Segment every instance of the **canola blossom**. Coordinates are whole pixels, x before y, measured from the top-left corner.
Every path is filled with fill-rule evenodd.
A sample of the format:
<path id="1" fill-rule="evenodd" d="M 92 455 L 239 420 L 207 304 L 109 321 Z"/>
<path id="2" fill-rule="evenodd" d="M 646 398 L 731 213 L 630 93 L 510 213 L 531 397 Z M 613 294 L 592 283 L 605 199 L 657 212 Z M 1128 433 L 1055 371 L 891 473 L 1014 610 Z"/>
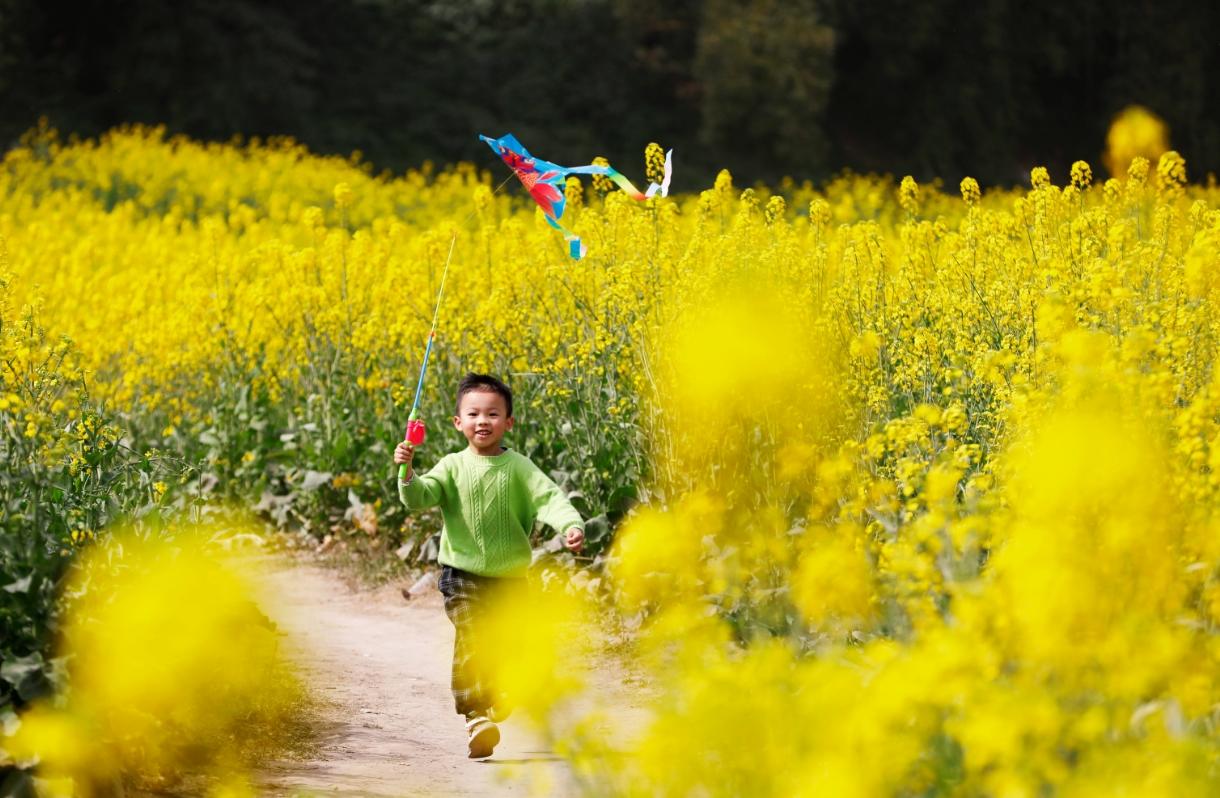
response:
<path id="1" fill-rule="evenodd" d="M 223 560 L 205 541 L 218 530 L 183 530 L 175 541 L 124 534 L 86 552 L 65 594 L 69 607 L 58 653 L 71 687 L 63 696 L 35 702 L 0 742 L 1 750 L 17 764 L 38 764 L 41 795 L 92 796 L 122 794 L 124 784 L 143 789 L 181 789 L 183 776 L 208 775 L 210 795 L 251 795 L 249 769 L 266 755 L 292 746 L 294 736 L 304 733 L 298 719 L 305 693 L 278 653 L 279 635 L 255 605 L 254 575 L 241 565 Z"/>
<path id="2" fill-rule="evenodd" d="M 579 264 L 554 245 L 546 214 L 472 166 L 375 176 L 357 161 L 313 156 L 288 140 L 209 146 L 138 127 L 68 144 L 37 130 L 0 167 L 0 224 L 10 305 L 36 304 L 46 329 L 67 335 L 92 389 L 165 450 L 203 457 L 221 481 L 246 487 L 271 514 L 309 466 L 316 497 L 360 500 L 333 525 L 394 545 L 427 532 L 390 506 L 389 452 L 401 433 L 450 242 L 456 241 L 423 416 L 450 415 L 452 377 L 468 369 L 504 374 L 519 392 L 518 428 L 509 440 L 560 477 L 587 516 L 604 604 L 560 603 L 536 623 L 515 621 L 530 637 L 504 675 L 591 795 L 1175 795 L 1208 793 L 1218 761 L 1220 400 L 1214 364 L 1220 339 L 1220 189 L 1189 181 L 1188 161 L 1173 150 L 1131 160 L 1104 180 L 1083 160 L 1061 176 L 1035 166 L 1026 189 L 987 190 L 968 176 L 951 192 L 907 178 L 844 175 L 820 187 L 795 182 L 739 190 L 725 171 L 704 191 L 634 203 L 598 176 L 564 182 L 565 226 L 591 246 Z M 642 715 L 619 734 L 604 734 L 596 686 L 565 660 L 571 632 L 608 608 L 632 633 Z M 648 179 L 659 177 L 661 147 L 649 147 Z"/>

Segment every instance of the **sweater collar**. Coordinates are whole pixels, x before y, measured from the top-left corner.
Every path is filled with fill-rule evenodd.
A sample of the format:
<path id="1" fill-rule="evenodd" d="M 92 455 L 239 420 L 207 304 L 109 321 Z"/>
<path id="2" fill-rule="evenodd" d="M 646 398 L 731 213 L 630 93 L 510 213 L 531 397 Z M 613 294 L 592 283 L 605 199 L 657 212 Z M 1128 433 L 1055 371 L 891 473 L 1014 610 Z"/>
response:
<path id="1" fill-rule="evenodd" d="M 467 447 L 459 452 L 466 460 L 480 467 L 487 468 L 503 467 L 507 465 L 514 451 L 510 448 L 506 447 L 499 455 L 491 456 L 485 456 L 479 455 L 473 452 Z"/>

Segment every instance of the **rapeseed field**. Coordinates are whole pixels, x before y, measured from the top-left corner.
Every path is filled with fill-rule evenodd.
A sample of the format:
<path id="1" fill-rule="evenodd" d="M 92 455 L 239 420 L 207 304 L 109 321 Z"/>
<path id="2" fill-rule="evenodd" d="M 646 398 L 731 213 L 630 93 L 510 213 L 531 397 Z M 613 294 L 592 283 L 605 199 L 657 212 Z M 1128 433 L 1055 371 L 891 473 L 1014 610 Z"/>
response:
<path id="1" fill-rule="evenodd" d="M 553 472 L 587 518 L 600 604 L 565 616 L 612 612 L 633 629 L 647 718 L 629 739 L 599 738 L 576 678 L 540 685 L 528 674 L 553 673 L 558 627 L 532 627 L 538 662 L 514 662 L 516 680 L 590 795 L 1044 796 L 1208 794 L 1217 776 L 1220 685 L 1220 375 L 1220 191 L 1213 180 L 1190 182 L 1187 161 L 1144 130 L 1112 132 L 1107 178 L 1082 160 L 1061 176 L 1033 167 L 1027 188 L 985 190 L 969 176 L 946 185 L 848 173 L 824 185 L 738 186 L 726 171 L 709 187 L 637 204 L 596 180 L 567 184 L 570 222 L 590 251 L 575 263 L 544 219 L 492 165 L 378 175 L 358 159 L 316 157 L 289 140 L 203 144 L 147 128 L 121 128 L 95 141 L 65 141 L 46 128 L 33 131 L 0 165 L 5 456 L 89 475 L 105 447 L 127 446 L 148 475 L 133 486 L 150 506 L 190 508 L 204 498 L 244 500 L 296 535 L 351 540 L 381 552 L 421 541 L 433 528 L 397 508 L 390 455 L 405 422 L 443 268 L 454 243 L 433 369 L 423 397 L 432 454 L 457 446 L 442 431 L 458 375 L 472 369 L 504 375 L 520 396 L 513 444 Z M 77 404 L 23 400 L 22 374 L 58 355 Z M 108 535 L 96 512 L 57 525 L 52 547 L 66 557 Z M 187 464 L 163 476 L 147 463 Z"/>

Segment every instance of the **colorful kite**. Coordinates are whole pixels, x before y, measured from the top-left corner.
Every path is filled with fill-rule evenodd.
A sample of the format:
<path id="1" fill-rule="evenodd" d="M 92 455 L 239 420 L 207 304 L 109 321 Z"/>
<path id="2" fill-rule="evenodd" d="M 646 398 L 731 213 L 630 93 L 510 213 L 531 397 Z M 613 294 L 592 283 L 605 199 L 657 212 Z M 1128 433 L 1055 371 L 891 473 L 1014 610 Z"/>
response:
<path id="1" fill-rule="evenodd" d="M 672 170 L 672 149 L 666 155 L 662 184 L 651 183 L 646 192 L 641 192 L 625 177 L 610 166 L 591 165 L 576 167 L 566 167 L 533 158 L 511 133 L 495 139 L 480 135 L 480 139 L 487 143 L 513 171 L 543 211 L 549 224 L 563 233 L 573 259 L 580 259 L 587 251 L 580 238 L 558 223 L 567 204 L 564 191 L 567 174 L 604 175 L 634 199 L 641 201 L 656 195 L 667 196 Z"/>

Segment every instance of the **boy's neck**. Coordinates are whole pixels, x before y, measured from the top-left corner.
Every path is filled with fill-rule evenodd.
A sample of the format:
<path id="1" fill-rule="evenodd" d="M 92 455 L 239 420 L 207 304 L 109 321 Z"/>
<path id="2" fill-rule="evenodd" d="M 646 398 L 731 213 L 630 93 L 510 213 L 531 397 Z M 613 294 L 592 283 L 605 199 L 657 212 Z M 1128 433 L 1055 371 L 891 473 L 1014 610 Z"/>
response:
<path id="1" fill-rule="evenodd" d="M 499 456 L 508 451 L 508 448 L 498 444 L 494 451 L 487 452 L 485 453 L 480 451 L 472 445 L 468 445 L 467 451 L 476 456 L 485 457 L 494 457 Z"/>

